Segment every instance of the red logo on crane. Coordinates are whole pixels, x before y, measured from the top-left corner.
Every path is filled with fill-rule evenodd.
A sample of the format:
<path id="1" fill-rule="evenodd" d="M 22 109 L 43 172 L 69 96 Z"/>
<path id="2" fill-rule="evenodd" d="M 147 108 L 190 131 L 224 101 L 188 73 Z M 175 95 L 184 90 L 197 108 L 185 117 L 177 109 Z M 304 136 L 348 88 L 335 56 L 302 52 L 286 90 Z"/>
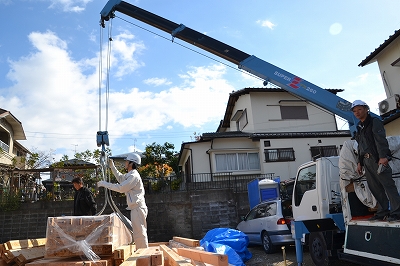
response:
<path id="1" fill-rule="evenodd" d="M 292 83 L 290 83 L 287 85 L 294 89 L 298 89 L 299 88 L 298 84 L 302 81 L 302 79 L 298 77 L 294 77 L 291 82 Z"/>

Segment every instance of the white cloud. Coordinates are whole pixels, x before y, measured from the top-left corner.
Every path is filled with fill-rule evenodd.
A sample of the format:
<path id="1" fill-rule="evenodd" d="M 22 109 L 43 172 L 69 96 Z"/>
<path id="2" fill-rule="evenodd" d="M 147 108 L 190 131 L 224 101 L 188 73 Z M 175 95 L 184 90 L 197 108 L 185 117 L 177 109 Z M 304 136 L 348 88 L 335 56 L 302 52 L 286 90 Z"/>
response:
<path id="1" fill-rule="evenodd" d="M 145 49 L 145 45 L 141 42 L 134 42 L 135 36 L 128 31 L 124 31 L 113 38 L 112 45 L 112 54 L 111 63 L 114 67 L 116 58 L 118 63 L 115 76 L 120 78 L 125 75 L 129 74 L 133 72 L 140 67 L 144 66 L 144 63 L 139 61 L 135 58 L 137 53 L 141 53 Z M 106 60 L 102 62 L 107 62 Z"/>
<path id="2" fill-rule="evenodd" d="M 110 117 L 114 119 L 110 121 L 111 127 L 119 130 L 114 134 L 132 134 L 145 131 L 156 130 L 169 123 L 177 123 L 187 127 L 194 126 L 199 127 L 204 124 L 209 122 L 221 120 L 225 110 L 225 103 L 234 87 L 228 84 L 223 78 L 226 68 L 222 65 L 212 65 L 208 67 L 192 67 L 186 74 L 181 76 L 183 82 L 181 86 L 176 86 L 169 89 L 156 93 L 148 91 L 142 91 L 137 88 L 133 88 L 128 92 L 115 92 L 110 95 Z M 125 99 L 134 99 L 133 102 Z"/>
<path id="3" fill-rule="evenodd" d="M 170 85 L 173 83 L 164 78 L 149 78 L 151 79 L 147 79 L 143 81 L 145 84 L 157 86 L 166 85 Z"/>
<path id="4" fill-rule="evenodd" d="M 98 60 L 96 56 L 75 60 L 68 51 L 68 44 L 51 31 L 43 32 L 33 32 L 29 36 L 33 51 L 28 55 L 9 62 L 10 68 L 7 78 L 14 82 L 10 88 L 1 88 L 0 106 L 14 114 L 22 123 L 28 140 L 20 143 L 29 149 L 33 147 L 39 150 L 57 150 L 59 154 L 55 154 L 56 161 L 64 154 L 73 154 L 73 145 L 77 145 L 77 151 L 92 150 L 97 148 L 95 134 L 99 130 L 98 83 Z M 108 119 L 108 131 L 114 136 L 130 134 L 132 135 L 162 128 L 171 129 L 175 123 L 187 127 L 198 127 L 211 122 L 217 123 L 222 119 L 229 94 L 235 88 L 224 79 L 226 68 L 222 63 L 203 67 L 193 67 L 180 77 L 181 84 L 156 93 L 135 88 L 125 91 L 112 91 L 109 96 Z M 117 68 L 122 65 L 131 63 L 130 66 L 120 71 L 120 75 L 133 72 L 140 64 L 134 58 L 140 43 L 134 43 L 131 35 L 124 33 L 116 37 L 118 44 L 111 58 L 112 67 Z M 105 108 L 102 107 L 102 130 L 104 130 Z"/>
<path id="5" fill-rule="evenodd" d="M 53 149 L 70 149 L 72 143 L 77 144 L 83 148 L 95 148 L 90 144 L 96 142 L 93 135 L 93 142 L 88 142 L 84 136 L 92 135 L 96 132 L 97 100 L 98 75 L 93 67 L 92 74 L 82 75 L 82 62 L 74 61 L 69 55 L 66 42 L 60 39 L 52 32 L 48 31 L 44 33 L 34 32 L 29 35 L 29 39 L 35 51 L 27 56 L 15 61 L 10 61 L 10 70 L 7 76 L 15 84 L 7 89 L 2 89 L 2 97 L 0 101 L 0 105 L 14 114 L 22 123 L 30 145 L 40 150 L 47 150 L 47 146 Z M 91 65 L 85 65 L 87 69 Z M 25 146 L 23 140 L 21 144 Z M 53 132 L 57 134 L 48 134 Z"/>
<path id="6" fill-rule="evenodd" d="M 61 7 L 64 12 L 81 12 L 86 9 L 85 8 L 88 3 L 92 1 L 93 0 L 50 0 L 51 3 L 50 8 L 54 8 Z"/>
<path id="7" fill-rule="evenodd" d="M 266 27 L 272 30 L 274 29 L 276 25 L 271 22 L 272 21 L 266 20 L 257 20 L 256 23 L 261 25 L 262 27 Z"/>

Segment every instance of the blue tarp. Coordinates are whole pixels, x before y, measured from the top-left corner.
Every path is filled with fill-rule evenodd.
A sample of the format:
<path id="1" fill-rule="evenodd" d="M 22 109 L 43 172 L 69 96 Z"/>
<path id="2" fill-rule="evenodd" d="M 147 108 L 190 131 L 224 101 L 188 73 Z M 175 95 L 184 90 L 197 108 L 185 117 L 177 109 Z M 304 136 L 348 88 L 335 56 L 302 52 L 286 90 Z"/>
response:
<path id="1" fill-rule="evenodd" d="M 242 232 L 234 229 L 226 228 L 216 228 L 208 231 L 204 238 L 200 240 L 200 245 L 207 251 L 216 253 L 220 254 L 224 254 L 228 256 L 228 262 L 230 265 L 241 266 L 245 266 L 244 262 L 250 259 L 252 255 L 247 248 L 249 241 L 248 236 Z"/>

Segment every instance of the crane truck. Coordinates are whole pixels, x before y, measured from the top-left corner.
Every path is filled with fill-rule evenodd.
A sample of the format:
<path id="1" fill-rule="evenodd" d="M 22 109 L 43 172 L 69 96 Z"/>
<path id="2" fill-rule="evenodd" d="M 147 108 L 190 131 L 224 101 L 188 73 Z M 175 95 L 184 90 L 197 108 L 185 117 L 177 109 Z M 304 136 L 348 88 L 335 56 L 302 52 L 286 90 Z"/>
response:
<path id="1" fill-rule="evenodd" d="M 383 222 L 375 224 L 354 220 L 350 208 L 354 206 L 365 206 L 365 203 L 371 204 L 371 199 L 367 196 L 368 192 L 365 181 L 353 182 L 347 171 L 342 175 L 350 178 L 344 182 L 340 181 L 341 170 L 339 165 L 351 165 L 347 158 L 354 155 L 354 148 L 347 148 L 345 153 L 339 157 L 320 158 L 299 167 L 297 175 L 292 204 L 294 219 L 291 225 L 293 238 L 295 239 L 297 265 L 303 265 L 303 245 L 308 243 L 313 260 L 316 265 L 329 265 L 332 258 L 337 257 L 341 259 L 373 265 L 394 265 L 400 263 L 400 254 L 388 248 L 389 239 L 397 235 L 395 241 L 399 242 L 400 224 L 389 225 Z M 244 52 L 181 24 L 176 23 L 121 0 L 109 0 L 101 11 L 101 24 L 104 28 L 106 22 L 115 17 L 115 12 L 119 12 L 170 34 L 174 38 L 182 40 L 237 65 L 241 69 L 263 80 L 265 84 L 272 83 L 292 94 L 327 110 L 347 120 L 352 134 L 356 133 L 356 128 L 358 121 L 352 112 L 350 102 L 326 90 L 257 57 Z M 355 192 L 346 191 L 351 183 L 358 194 L 364 193 L 363 204 L 358 197 L 354 197 Z M 343 147 L 355 147 L 354 141 L 350 140 Z M 369 244 L 367 249 L 363 249 L 362 243 Z M 383 236 L 388 239 L 381 242 Z"/>

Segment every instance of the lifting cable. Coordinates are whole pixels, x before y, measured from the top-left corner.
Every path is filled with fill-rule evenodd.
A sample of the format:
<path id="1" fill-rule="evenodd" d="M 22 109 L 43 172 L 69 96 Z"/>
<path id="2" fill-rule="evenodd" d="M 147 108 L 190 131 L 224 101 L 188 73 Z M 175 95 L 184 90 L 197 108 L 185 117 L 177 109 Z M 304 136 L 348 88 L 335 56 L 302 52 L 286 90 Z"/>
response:
<path id="1" fill-rule="evenodd" d="M 101 118 L 102 110 L 102 89 L 103 67 L 103 28 L 100 24 L 100 42 L 99 65 L 99 130 L 97 133 L 97 146 L 102 148 L 100 158 L 100 172 L 101 180 L 108 182 L 110 181 L 110 171 L 107 171 L 109 159 L 105 146 L 109 146 L 108 131 L 107 132 L 108 124 L 108 114 L 110 74 L 111 61 L 112 25 L 112 18 L 110 21 L 108 28 L 108 43 L 106 59 L 106 77 L 105 100 L 105 131 L 102 131 L 102 125 L 101 127 L 102 117 Z M 133 233 L 131 222 L 125 217 L 116 205 L 113 200 L 111 192 L 108 188 L 104 188 L 105 194 L 105 201 L 102 208 L 96 215 L 101 215 L 104 211 L 108 203 L 115 214 L 116 213 L 117 217 L 123 222 L 131 233 Z"/>

